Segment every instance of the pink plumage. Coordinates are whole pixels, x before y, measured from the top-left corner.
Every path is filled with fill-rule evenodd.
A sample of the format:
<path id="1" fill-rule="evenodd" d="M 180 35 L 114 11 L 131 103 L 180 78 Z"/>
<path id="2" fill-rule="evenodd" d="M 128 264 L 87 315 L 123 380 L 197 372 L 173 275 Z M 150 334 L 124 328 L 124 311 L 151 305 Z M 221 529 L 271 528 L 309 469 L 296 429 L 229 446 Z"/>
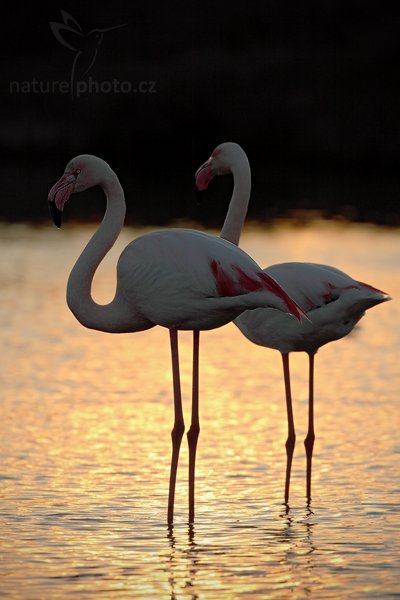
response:
<path id="1" fill-rule="evenodd" d="M 264 269 L 264 277 L 279 284 L 284 288 L 290 299 L 303 309 L 308 317 L 299 322 L 272 308 L 260 308 L 242 313 L 234 322 L 246 337 L 256 344 L 276 349 L 281 352 L 283 362 L 288 424 L 288 438 L 286 443 L 287 463 L 285 482 L 285 502 L 288 503 L 291 466 L 295 442 L 295 435 L 290 384 L 289 353 L 293 351 L 306 351 L 309 355 L 309 425 L 305 443 L 307 459 L 307 499 L 311 501 L 311 468 L 314 439 L 314 355 L 322 345 L 341 338 L 349 333 L 364 315 L 366 310 L 389 299 L 385 293 L 372 286 L 353 279 L 339 269 L 321 264 L 292 262 L 275 265 Z M 234 172 L 235 186 L 226 218 L 220 236 L 238 245 L 250 192 L 249 168 L 244 158 Z M 223 159 L 227 152 L 240 156 L 241 149 L 233 143 L 220 146 L 198 170 L 196 174 L 198 188 L 204 189 L 208 186 L 213 176 L 226 173 L 226 165 Z M 242 204 L 238 205 L 233 202 L 238 196 L 238 190 L 241 191 Z M 247 280 L 247 273 L 243 279 Z"/>
<path id="2" fill-rule="evenodd" d="M 309 356 L 309 404 L 308 431 L 305 442 L 307 461 L 307 478 L 306 491 L 308 503 L 311 503 L 311 477 L 313 448 L 315 439 L 314 424 L 314 356 L 320 347 L 332 341 L 337 340 L 349 334 L 364 315 L 366 310 L 390 299 L 387 294 L 370 285 L 357 281 L 338 269 L 330 266 L 312 263 L 301 263 L 293 262 L 274 265 L 267 268 L 263 272 L 274 277 L 306 313 L 310 320 L 303 320 L 299 328 L 292 319 L 283 318 L 273 309 L 257 309 L 243 313 L 234 322 L 244 335 L 253 342 L 259 345 L 279 350 L 282 356 L 284 375 L 288 423 L 288 437 L 286 442 L 287 462 L 285 485 L 285 503 L 289 502 L 290 475 L 295 442 L 295 429 L 293 416 L 289 364 L 289 353 L 295 351 L 305 351 Z"/>
<path id="3" fill-rule="evenodd" d="M 159 324 L 170 330 L 174 394 L 175 419 L 172 434 L 173 446 L 168 504 L 168 522 L 173 523 L 175 486 L 179 452 L 184 426 L 180 387 L 177 330 L 193 330 L 194 348 L 193 375 L 192 421 L 188 435 L 189 445 L 189 521 L 194 520 L 194 484 L 195 456 L 199 431 L 198 392 L 199 331 L 221 327 L 248 309 L 271 306 L 279 310 L 291 312 L 299 320 L 303 312 L 278 284 L 262 274 L 261 268 L 244 252 L 228 241 L 202 232 L 185 229 L 171 229 L 148 233 L 132 241 L 123 251 L 117 264 L 117 285 L 114 299 L 108 305 L 98 305 L 91 296 L 91 286 L 95 271 L 116 240 L 122 228 L 125 215 L 124 193 L 116 175 L 102 159 L 88 155 L 81 155 L 70 161 L 61 179 L 51 188 L 48 199 L 51 212 L 57 226 L 61 226 L 62 211 L 71 193 L 79 192 L 99 184 L 107 196 L 107 208 L 103 221 L 79 257 L 70 274 L 67 287 L 67 303 L 76 318 L 86 327 L 108 332 L 119 333 L 142 331 Z M 236 151 L 232 157 L 228 151 L 226 171 L 234 170 L 237 162 L 243 161 L 243 153 Z M 243 199 L 247 210 L 247 201 L 240 193 L 231 205 L 235 212 L 239 206 L 239 222 L 243 220 Z M 247 284 L 251 281 L 259 281 L 255 289 Z M 203 174 L 212 175 L 211 170 L 205 168 Z"/>

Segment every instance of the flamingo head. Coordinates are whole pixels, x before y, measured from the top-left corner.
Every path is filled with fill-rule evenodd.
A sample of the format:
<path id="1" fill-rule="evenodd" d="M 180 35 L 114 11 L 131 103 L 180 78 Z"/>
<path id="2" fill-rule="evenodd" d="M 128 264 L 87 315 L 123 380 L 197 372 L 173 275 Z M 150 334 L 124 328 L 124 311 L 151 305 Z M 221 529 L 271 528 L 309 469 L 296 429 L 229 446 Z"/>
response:
<path id="1" fill-rule="evenodd" d="M 233 142 L 227 142 L 221 144 L 216 147 L 207 161 L 202 164 L 196 172 L 195 177 L 196 186 L 199 191 L 206 190 L 213 177 L 217 175 L 223 175 L 231 173 L 235 165 L 239 159 L 242 159 L 245 154 L 241 147 L 237 144 Z"/>
<path id="2" fill-rule="evenodd" d="M 78 193 L 99 184 L 104 178 L 105 170 L 111 168 L 103 160 L 91 155 L 79 155 L 69 162 L 62 177 L 53 185 L 48 195 L 49 206 L 51 215 L 56 226 L 60 228 L 62 221 L 62 215 L 65 204 L 72 193 Z"/>

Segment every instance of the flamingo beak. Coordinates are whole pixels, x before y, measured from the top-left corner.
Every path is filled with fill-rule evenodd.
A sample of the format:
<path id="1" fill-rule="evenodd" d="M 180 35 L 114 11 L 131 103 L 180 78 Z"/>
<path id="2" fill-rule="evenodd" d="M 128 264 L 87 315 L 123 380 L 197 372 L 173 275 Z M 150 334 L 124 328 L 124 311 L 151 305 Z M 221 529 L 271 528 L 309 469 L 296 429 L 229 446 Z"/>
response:
<path id="1" fill-rule="evenodd" d="M 207 189 L 210 182 L 213 179 L 214 175 L 212 167 L 212 158 L 209 158 L 204 164 L 200 166 L 195 175 L 195 180 L 196 186 L 199 191 L 203 191 Z"/>
<path id="2" fill-rule="evenodd" d="M 49 208 L 51 216 L 56 227 L 60 229 L 61 228 L 62 220 L 62 211 L 59 210 L 56 206 L 54 202 L 49 201 Z"/>
<path id="3" fill-rule="evenodd" d="M 61 228 L 62 220 L 62 214 L 64 206 L 74 189 L 76 181 L 76 175 L 68 173 L 65 173 L 60 179 L 51 189 L 48 195 L 48 200 L 50 212 L 54 223 L 58 228 Z"/>

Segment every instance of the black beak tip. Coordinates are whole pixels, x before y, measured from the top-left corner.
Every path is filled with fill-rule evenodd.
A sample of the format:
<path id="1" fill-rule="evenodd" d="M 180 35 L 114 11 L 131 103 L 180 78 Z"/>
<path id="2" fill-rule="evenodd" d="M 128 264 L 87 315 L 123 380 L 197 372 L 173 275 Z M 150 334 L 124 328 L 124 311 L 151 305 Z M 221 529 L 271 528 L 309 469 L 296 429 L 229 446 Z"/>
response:
<path id="1" fill-rule="evenodd" d="M 62 222 L 62 211 L 59 210 L 56 206 L 54 201 L 49 201 L 49 205 L 50 213 L 52 217 L 53 221 L 56 226 L 56 227 L 61 228 Z"/>
<path id="2" fill-rule="evenodd" d="M 196 185 L 195 189 L 196 203 L 199 207 L 202 204 L 205 196 L 206 190 L 200 190 Z"/>

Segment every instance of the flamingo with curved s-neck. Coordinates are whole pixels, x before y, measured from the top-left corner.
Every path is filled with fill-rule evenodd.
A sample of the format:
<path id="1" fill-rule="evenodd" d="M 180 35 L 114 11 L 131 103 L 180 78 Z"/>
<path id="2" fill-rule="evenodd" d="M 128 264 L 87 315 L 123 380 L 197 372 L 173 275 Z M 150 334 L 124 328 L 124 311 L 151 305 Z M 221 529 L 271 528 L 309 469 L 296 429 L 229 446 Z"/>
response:
<path id="1" fill-rule="evenodd" d="M 107 206 L 103 221 L 79 257 L 70 274 L 67 287 L 67 304 L 81 324 L 89 328 L 114 333 L 122 333 L 142 331 L 157 325 L 169 328 L 172 359 L 175 419 L 172 434 L 172 451 L 168 507 L 168 523 L 172 525 L 177 468 L 184 423 L 181 398 L 178 349 L 178 330 L 193 330 L 194 338 L 192 420 L 188 434 L 189 452 L 189 522 L 194 519 L 194 488 L 196 447 L 199 433 L 198 388 L 199 331 L 223 326 L 247 309 L 272 306 L 301 318 L 302 312 L 278 284 L 269 276 L 244 252 L 231 243 L 218 237 L 188 229 L 170 229 L 148 233 L 135 239 L 123 251 L 117 264 L 117 280 L 115 298 L 108 304 L 99 306 L 91 296 L 91 287 L 95 271 L 116 240 L 123 226 L 125 214 L 125 202 L 123 190 L 115 173 L 102 159 L 89 155 L 80 155 L 69 162 L 63 175 L 49 192 L 49 205 L 55 224 L 60 228 L 64 206 L 71 194 L 99 185 L 106 194 Z M 235 160 L 239 162 L 239 155 L 225 154 L 223 147 L 215 150 L 215 157 L 219 156 L 220 163 L 232 159 L 229 170 L 235 173 Z M 242 201 L 239 194 L 234 199 L 238 205 Z"/>
<path id="2" fill-rule="evenodd" d="M 312 458 L 315 437 L 314 424 L 314 356 L 322 345 L 341 338 L 349 334 L 368 309 L 390 299 L 387 294 L 369 285 L 353 279 L 343 272 L 333 267 L 314 263 L 293 262 L 274 265 L 264 269 L 264 273 L 277 280 L 310 318 L 300 323 L 271 307 L 260 308 L 244 312 L 233 321 L 248 339 L 259 345 L 279 350 L 282 356 L 286 397 L 288 425 L 288 437 L 286 442 L 287 460 L 284 500 L 287 505 L 289 498 L 290 475 L 296 436 L 293 416 L 289 364 L 289 353 L 295 351 L 305 351 L 309 357 L 309 395 L 308 428 L 305 444 L 307 463 L 306 491 L 308 503 L 311 503 L 311 480 Z M 220 236 L 238 245 L 243 222 L 229 210 Z M 238 173 L 236 183 L 238 187 L 246 188 L 246 177 Z M 206 189 L 212 177 L 199 182 L 200 189 Z M 215 173 L 212 157 L 208 166 L 210 174 Z"/>

